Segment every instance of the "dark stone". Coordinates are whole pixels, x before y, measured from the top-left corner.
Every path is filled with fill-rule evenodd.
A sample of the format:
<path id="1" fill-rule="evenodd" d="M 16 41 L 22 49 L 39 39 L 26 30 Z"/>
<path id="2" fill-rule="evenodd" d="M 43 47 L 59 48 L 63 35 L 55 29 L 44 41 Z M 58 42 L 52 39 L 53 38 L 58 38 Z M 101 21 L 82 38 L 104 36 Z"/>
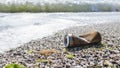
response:
<path id="1" fill-rule="evenodd" d="M 104 68 L 101 66 L 87 66 L 87 68 Z"/>
<path id="2" fill-rule="evenodd" d="M 117 62 L 115 61 L 111 61 L 112 64 L 117 64 Z"/>
<path id="3" fill-rule="evenodd" d="M 62 66 L 58 65 L 56 66 L 53 67 L 55 68 L 64 68 Z"/>
<path id="4" fill-rule="evenodd" d="M 103 55 L 103 58 L 107 58 L 108 56 L 107 55 Z"/>
<path id="5" fill-rule="evenodd" d="M 70 65 L 66 65 L 66 68 L 71 68 L 71 66 Z"/>

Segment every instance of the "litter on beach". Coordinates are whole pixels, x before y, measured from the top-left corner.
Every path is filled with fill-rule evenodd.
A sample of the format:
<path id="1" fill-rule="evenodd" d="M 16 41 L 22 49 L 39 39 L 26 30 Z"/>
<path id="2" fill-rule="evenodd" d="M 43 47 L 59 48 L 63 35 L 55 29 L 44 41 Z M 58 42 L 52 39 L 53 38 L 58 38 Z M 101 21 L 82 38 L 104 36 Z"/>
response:
<path id="1" fill-rule="evenodd" d="M 101 39 L 101 34 L 99 32 L 95 31 L 92 32 L 78 36 L 76 36 L 72 34 L 65 35 L 64 39 L 64 43 L 65 47 L 75 47 L 83 45 L 96 44 L 101 43 L 102 37 Z"/>

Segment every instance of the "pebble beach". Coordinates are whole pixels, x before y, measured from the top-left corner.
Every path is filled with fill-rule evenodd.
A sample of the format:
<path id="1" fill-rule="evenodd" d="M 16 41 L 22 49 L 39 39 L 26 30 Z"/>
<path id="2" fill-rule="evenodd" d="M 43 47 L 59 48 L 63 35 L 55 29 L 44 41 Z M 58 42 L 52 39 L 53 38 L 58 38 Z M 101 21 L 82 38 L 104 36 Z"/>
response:
<path id="1" fill-rule="evenodd" d="M 57 32 L 52 35 L 45 37 L 41 39 L 32 40 L 29 42 L 24 44 L 19 47 L 11 49 L 8 51 L 3 52 L 5 53 L 0 53 L 0 68 L 3 68 L 6 64 L 15 63 L 21 64 L 25 66 L 27 68 L 97 68 L 120 68 L 120 22 L 110 22 L 112 23 L 97 24 L 73 27 L 62 30 Z M 92 31 L 97 31 L 101 33 L 102 39 L 102 40 L 101 44 L 95 45 L 91 45 L 83 46 L 72 48 L 65 48 L 64 45 L 64 36 L 67 34 L 73 34 L 77 36 L 79 36 L 79 35 L 91 32 Z M 57 51 L 58 52 L 47 55 L 45 55 L 38 53 L 42 50 L 46 50 L 47 49 L 53 49 Z M 45 61 L 40 61 L 43 60 Z"/>

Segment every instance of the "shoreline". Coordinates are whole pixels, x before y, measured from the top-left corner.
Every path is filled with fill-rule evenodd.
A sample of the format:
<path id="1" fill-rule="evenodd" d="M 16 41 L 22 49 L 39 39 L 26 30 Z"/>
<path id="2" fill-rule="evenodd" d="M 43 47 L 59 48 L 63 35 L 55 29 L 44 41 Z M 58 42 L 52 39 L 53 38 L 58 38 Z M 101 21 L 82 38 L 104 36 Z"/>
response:
<path id="1" fill-rule="evenodd" d="M 0 30 L 3 30 L 0 33 L 0 50 L 1 48 L 3 52 L 6 49 L 17 47 L 20 45 L 22 45 L 27 42 L 32 41 L 30 40 L 35 39 L 33 40 L 44 37 L 49 35 L 56 31 L 71 27 L 76 26 L 80 26 L 95 24 L 101 23 L 118 22 L 120 21 L 119 16 L 120 18 L 120 12 L 105 12 L 107 13 L 102 12 L 98 13 L 97 12 L 95 13 L 51 13 L 53 14 L 49 13 L 26 13 L 6 14 L 8 13 L 4 14 L 0 14 L 1 16 L 0 15 L 0 20 L 2 20 L 0 26 Z M 19 22 L 21 23 L 18 23 Z"/>
<path id="2" fill-rule="evenodd" d="M 96 64 L 103 66 L 103 63 L 105 59 L 108 63 L 109 61 L 108 65 L 113 65 L 112 61 L 117 63 L 116 65 L 120 66 L 120 53 L 120 36 L 120 24 L 119 22 L 117 23 L 109 23 L 93 25 L 81 26 L 77 26 L 73 27 L 58 31 L 58 32 L 51 36 L 45 37 L 41 39 L 33 40 L 19 47 L 9 50 L 2 54 L 0 52 L 0 67 L 2 67 L 6 64 L 14 62 L 25 65 L 28 68 L 32 67 L 33 68 L 35 67 L 33 66 L 41 67 L 50 68 L 50 67 L 54 68 L 56 66 L 60 66 L 61 68 L 67 66 L 73 67 L 73 68 L 77 66 L 78 68 L 81 67 L 94 66 Z M 71 33 L 75 35 L 78 35 L 90 32 L 96 30 L 100 32 L 102 37 L 102 41 L 103 47 L 98 48 L 96 47 L 97 45 L 89 47 L 81 47 L 70 49 L 69 51 L 65 52 L 63 51 L 64 47 L 63 40 L 65 34 Z M 53 54 L 49 56 L 46 57 L 42 55 L 38 54 L 37 54 L 33 51 L 40 51 L 44 49 L 56 49 L 60 51 L 60 53 L 58 54 Z M 50 59 L 52 60 L 52 64 L 50 65 L 45 64 L 42 62 L 36 62 L 37 59 Z M 65 57 L 65 56 L 70 53 L 70 54 L 74 54 L 74 58 L 73 59 L 69 59 Z M 30 54 L 27 52 L 32 51 L 32 53 Z M 60 61 L 57 61 L 58 60 Z M 77 61 L 78 60 L 80 61 Z"/>

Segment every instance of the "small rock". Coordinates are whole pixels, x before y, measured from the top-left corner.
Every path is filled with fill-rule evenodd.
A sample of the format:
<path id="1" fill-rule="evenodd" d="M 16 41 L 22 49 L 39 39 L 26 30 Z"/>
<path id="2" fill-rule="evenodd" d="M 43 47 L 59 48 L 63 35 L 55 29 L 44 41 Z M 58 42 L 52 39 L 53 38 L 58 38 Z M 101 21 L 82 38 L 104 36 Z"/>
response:
<path id="1" fill-rule="evenodd" d="M 103 55 L 103 57 L 105 60 L 108 56 L 109 55 Z"/>
<path id="2" fill-rule="evenodd" d="M 119 51 L 117 50 L 113 50 L 111 51 L 110 52 L 110 53 L 115 54 L 119 54 Z"/>
<path id="3" fill-rule="evenodd" d="M 112 62 L 111 64 L 108 60 L 104 60 L 106 61 L 103 61 L 103 64 L 105 67 L 112 66 Z"/>
<path id="4" fill-rule="evenodd" d="M 111 61 L 112 64 L 117 64 L 117 62 L 115 61 Z"/>
<path id="5" fill-rule="evenodd" d="M 71 65 L 66 65 L 65 68 L 71 68 Z"/>
<path id="6" fill-rule="evenodd" d="M 56 66 L 52 67 L 54 68 L 64 68 L 62 66 L 58 65 Z"/>
<path id="7" fill-rule="evenodd" d="M 106 43 L 109 45 L 107 46 L 113 46 L 113 43 L 111 42 Z"/>
<path id="8" fill-rule="evenodd" d="M 76 66 L 73 67 L 75 68 L 84 68 L 82 66 L 78 65 Z"/>

